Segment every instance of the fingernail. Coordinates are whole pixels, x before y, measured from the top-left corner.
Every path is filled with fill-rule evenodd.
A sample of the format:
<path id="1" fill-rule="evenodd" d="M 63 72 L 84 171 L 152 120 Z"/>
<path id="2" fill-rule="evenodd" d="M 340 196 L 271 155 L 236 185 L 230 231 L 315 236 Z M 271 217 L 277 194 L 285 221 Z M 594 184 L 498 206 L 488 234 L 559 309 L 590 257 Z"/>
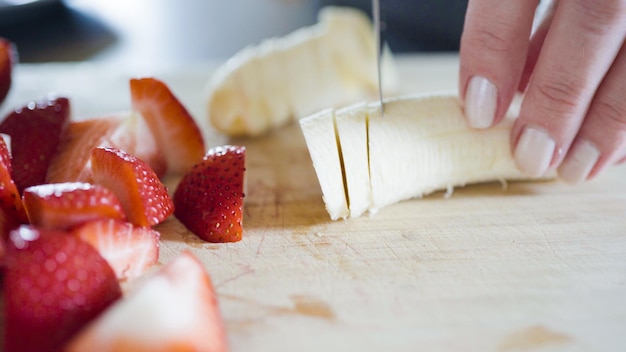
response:
<path id="1" fill-rule="evenodd" d="M 474 128 L 482 129 L 490 127 L 493 123 L 495 117 L 497 102 L 497 87 L 485 78 L 480 76 L 473 76 L 469 82 L 465 100 L 465 112 L 470 126 Z"/>
<path id="2" fill-rule="evenodd" d="M 526 127 L 519 139 L 514 152 L 514 159 L 519 169 L 530 177 L 538 177 L 544 175 L 549 168 L 556 146 L 555 142 L 545 130 L 531 127 Z"/>
<path id="3" fill-rule="evenodd" d="M 600 157 L 600 151 L 590 142 L 583 139 L 579 139 L 571 147 L 566 158 L 558 169 L 558 173 L 561 179 L 570 184 L 578 184 L 586 179 Z"/>

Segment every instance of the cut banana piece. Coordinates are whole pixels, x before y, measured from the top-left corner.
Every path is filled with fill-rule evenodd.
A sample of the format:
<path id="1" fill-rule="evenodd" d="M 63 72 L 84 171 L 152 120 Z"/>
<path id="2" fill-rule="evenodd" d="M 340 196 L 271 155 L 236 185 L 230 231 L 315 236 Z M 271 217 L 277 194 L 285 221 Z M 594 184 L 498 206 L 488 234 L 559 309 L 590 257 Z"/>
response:
<path id="1" fill-rule="evenodd" d="M 336 111 L 331 110 L 300 120 L 307 145 L 321 187 L 326 208 L 332 220 L 360 216 L 366 212 L 374 213 L 385 206 L 404 200 L 423 196 L 438 190 L 450 190 L 454 187 L 468 184 L 504 180 L 530 179 L 518 170 L 510 151 L 509 136 L 515 118 L 510 116 L 493 128 L 482 130 L 471 129 L 464 119 L 461 102 L 455 94 L 409 96 L 386 100 L 384 117 L 380 117 L 380 104 L 358 104 Z"/>
<path id="2" fill-rule="evenodd" d="M 207 104 L 209 122 L 219 131 L 231 136 L 256 136 L 323 109 L 342 105 L 354 101 L 364 100 L 376 95 L 378 88 L 374 34 L 371 23 L 364 13 L 350 8 L 328 7 L 320 10 L 319 23 L 313 26 L 302 28 L 282 38 L 269 39 L 256 46 L 249 47 L 238 53 L 217 70 L 208 83 Z M 385 50 L 382 63 L 384 72 L 383 88 L 387 93 L 396 90 L 397 76 L 390 50 Z"/>
<path id="3" fill-rule="evenodd" d="M 301 128 L 305 138 L 307 146 L 311 152 L 312 162 L 322 189 L 323 197 L 327 210 L 333 220 L 340 218 L 346 218 L 349 214 L 345 184 L 343 177 L 342 159 L 338 146 L 337 135 L 335 130 L 334 111 L 331 109 L 327 109 L 300 121 Z"/>

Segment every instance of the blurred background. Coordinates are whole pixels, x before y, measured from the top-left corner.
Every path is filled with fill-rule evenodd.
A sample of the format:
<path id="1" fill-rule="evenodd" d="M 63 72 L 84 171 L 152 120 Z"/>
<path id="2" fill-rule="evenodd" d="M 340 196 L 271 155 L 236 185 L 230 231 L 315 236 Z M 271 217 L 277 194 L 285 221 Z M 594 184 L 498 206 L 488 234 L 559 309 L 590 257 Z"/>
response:
<path id="1" fill-rule="evenodd" d="M 21 63 L 69 61 L 105 61 L 110 63 L 149 64 L 182 64 L 225 60 L 247 45 L 255 44 L 265 38 L 284 35 L 300 27 L 315 24 L 318 9 L 327 5 L 353 6 L 370 13 L 372 0 L 74 0 L 0 0 L 0 36 L 8 38 L 17 45 Z M 384 28 L 383 37 L 395 53 L 457 51 L 467 0 L 381 0 L 381 11 Z"/>

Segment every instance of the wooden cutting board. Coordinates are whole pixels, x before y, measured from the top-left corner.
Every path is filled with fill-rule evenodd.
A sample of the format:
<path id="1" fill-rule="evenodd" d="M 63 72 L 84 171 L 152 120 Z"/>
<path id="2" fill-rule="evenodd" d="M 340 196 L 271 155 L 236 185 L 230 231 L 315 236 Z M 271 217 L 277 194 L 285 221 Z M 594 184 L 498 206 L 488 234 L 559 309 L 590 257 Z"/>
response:
<path id="1" fill-rule="evenodd" d="M 160 263 L 166 263 L 183 250 L 189 250 L 199 257 L 214 280 L 233 351 L 626 351 L 626 166 L 615 167 L 598 179 L 575 188 L 556 182 L 510 183 L 505 191 L 499 183 L 462 188 L 446 199 L 442 193 L 390 206 L 374 216 L 332 223 L 324 209 L 320 190 L 299 127 L 293 125 L 259 139 L 228 140 L 205 128 L 209 146 L 227 143 L 246 144 L 248 169 L 243 241 L 232 244 L 204 244 L 172 218 L 157 227 L 162 234 Z M 53 90 L 71 96 L 75 119 L 127 110 L 130 104 L 127 81 L 130 76 L 153 75 L 166 81 L 200 121 L 204 117 L 203 88 L 215 65 L 211 64 L 188 67 L 144 67 L 126 68 L 89 64 L 22 65 L 17 68 L 16 84 L 2 111 Z M 404 91 L 419 92 L 456 89 L 457 56 L 409 56 L 398 59 Z M 178 180 L 168 179 L 167 185 L 173 190 Z"/>

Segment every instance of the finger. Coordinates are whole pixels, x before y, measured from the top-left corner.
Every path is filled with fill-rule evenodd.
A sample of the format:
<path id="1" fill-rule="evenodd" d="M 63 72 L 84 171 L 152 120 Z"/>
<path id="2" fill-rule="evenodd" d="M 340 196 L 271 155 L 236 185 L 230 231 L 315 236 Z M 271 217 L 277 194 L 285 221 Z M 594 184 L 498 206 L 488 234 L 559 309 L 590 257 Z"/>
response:
<path id="1" fill-rule="evenodd" d="M 540 176 L 560 164 L 580 126 L 589 105 L 598 86 L 620 49 L 626 30 L 626 1 L 605 0 L 591 2 L 584 0 L 572 0 L 559 2 L 531 79 L 519 115 L 512 132 L 515 158 L 518 168 L 530 176 Z"/>
<path id="2" fill-rule="evenodd" d="M 527 57 L 518 88 L 518 91 L 523 92 L 525 91 L 535 66 L 549 28 L 551 24 L 557 2 L 556 0 L 551 1 L 542 1 L 538 7 L 535 19 L 538 23 L 534 29 L 529 44 Z"/>
<path id="3" fill-rule="evenodd" d="M 460 69 L 459 88 L 460 96 L 464 98 L 466 116 L 470 125 L 475 128 L 487 128 L 501 120 L 509 106 L 518 85 L 526 56 L 534 12 L 538 0 L 511 1 L 493 0 L 471 0 L 468 5 L 460 49 Z"/>
<path id="4" fill-rule="evenodd" d="M 583 181 L 600 173 L 610 165 L 618 162 L 626 156 L 626 98 L 626 48 L 625 43 L 598 90 L 590 107 L 588 113 L 574 142 L 563 162 L 558 169 L 559 176 L 568 183 L 575 184 Z"/>

